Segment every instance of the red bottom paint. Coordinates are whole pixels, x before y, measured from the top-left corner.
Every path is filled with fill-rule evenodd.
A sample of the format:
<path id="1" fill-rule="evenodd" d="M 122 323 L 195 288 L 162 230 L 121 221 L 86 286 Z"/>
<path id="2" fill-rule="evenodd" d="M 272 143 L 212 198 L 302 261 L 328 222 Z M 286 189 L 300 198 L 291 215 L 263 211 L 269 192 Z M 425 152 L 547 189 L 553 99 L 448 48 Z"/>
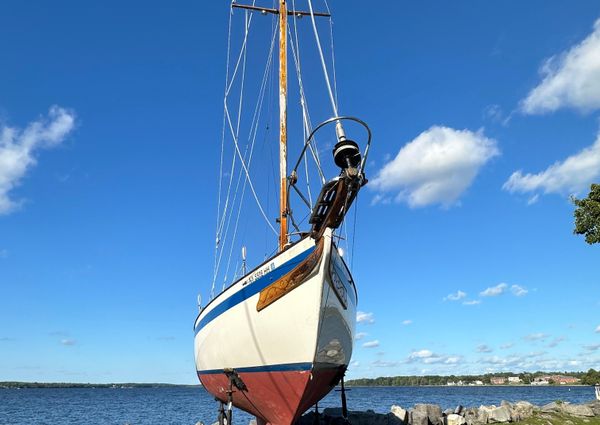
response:
<path id="1" fill-rule="evenodd" d="M 233 405 L 255 416 L 266 423 L 272 425 L 291 425 L 307 410 L 333 389 L 341 377 L 343 369 L 338 367 L 315 369 L 311 371 L 287 371 L 238 373 L 249 390 L 246 392 L 242 392 L 234 388 Z M 223 402 L 227 402 L 227 393 L 229 381 L 225 374 L 198 374 L 199 378 L 205 389 Z"/>

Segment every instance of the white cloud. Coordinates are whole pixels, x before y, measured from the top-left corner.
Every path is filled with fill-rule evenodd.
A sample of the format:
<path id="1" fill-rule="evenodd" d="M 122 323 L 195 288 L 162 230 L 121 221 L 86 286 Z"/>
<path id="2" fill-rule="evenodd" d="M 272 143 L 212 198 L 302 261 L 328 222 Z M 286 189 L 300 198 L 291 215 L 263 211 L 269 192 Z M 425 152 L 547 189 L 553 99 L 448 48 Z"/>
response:
<path id="1" fill-rule="evenodd" d="M 490 353 L 494 350 L 485 344 L 482 344 L 477 347 L 477 352 L 480 353 Z"/>
<path id="2" fill-rule="evenodd" d="M 510 342 L 505 344 L 504 344 L 500 346 L 500 349 L 504 350 L 512 348 L 514 345 L 514 343 Z"/>
<path id="3" fill-rule="evenodd" d="M 536 341 L 543 340 L 547 339 L 549 335 L 548 335 L 544 333 L 532 333 L 534 334 L 530 334 L 524 337 L 525 340 L 530 341 Z"/>
<path id="4" fill-rule="evenodd" d="M 512 285 L 511 288 L 512 293 L 516 296 L 520 297 L 526 295 L 529 291 L 525 288 L 519 285 Z"/>
<path id="5" fill-rule="evenodd" d="M 18 208 L 20 203 L 9 196 L 11 191 L 18 185 L 29 169 L 36 164 L 35 152 L 41 149 L 54 147 L 60 144 L 73 129 L 75 120 L 74 114 L 58 106 L 54 106 L 49 109 L 48 117 L 32 122 L 23 130 L 0 124 L 0 214 L 8 214 Z"/>
<path id="6" fill-rule="evenodd" d="M 562 54 L 553 56 L 546 60 L 541 68 L 540 72 L 543 76 L 541 83 L 533 89 L 521 103 L 521 110 L 527 114 L 539 114 L 554 111 L 562 107 L 569 107 L 584 111 L 589 111 L 600 108 L 600 20 L 596 20 L 593 32 L 581 42 Z"/>
<path id="7" fill-rule="evenodd" d="M 414 351 L 409 355 L 408 359 L 412 361 L 416 360 L 429 358 L 433 356 L 433 352 L 429 350 L 425 349 L 417 351 Z"/>
<path id="8" fill-rule="evenodd" d="M 72 346 L 76 345 L 76 340 L 74 339 L 66 338 L 60 340 L 60 343 L 65 346 Z"/>
<path id="9" fill-rule="evenodd" d="M 463 302 L 463 305 L 468 306 L 472 306 L 481 304 L 481 300 L 467 300 Z"/>
<path id="10" fill-rule="evenodd" d="M 600 333 L 600 325 L 598 325 L 595 330 L 595 333 Z"/>
<path id="11" fill-rule="evenodd" d="M 480 293 L 480 296 L 487 297 L 491 297 L 500 295 L 504 293 L 508 287 L 509 286 L 505 283 L 501 283 L 493 287 L 490 287 L 486 289 Z"/>
<path id="12" fill-rule="evenodd" d="M 503 189 L 511 193 L 520 192 L 520 193 L 542 192 L 546 194 L 552 193 L 561 194 L 577 194 L 589 188 L 590 184 L 600 178 L 600 134 L 598 134 L 594 143 L 562 161 L 557 161 L 545 170 L 535 174 L 528 173 L 524 175 L 521 170 L 514 172 L 504 184 Z M 537 200 L 536 193 L 530 201 Z"/>
<path id="13" fill-rule="evenodd" d="M 440 204 L 446 208 L 457 203 L 460 197 L 472 183 L 482 166 L 499 153 L 496 141 L 484 136 L 483 131 L 458 130 L 441 126 L 433 126 L 402 147 L 394 159 L 386 163 L 371 182 L 371 186 L 379 192 L 374 202 L 386 200 L 384 193 L 394 193 L 396 202 L 407 202 L 410 207 L 421 207 L 434 204 Z"/>
<path id="14" fill-rule="evenodd" d="M 376 367 L 395 367 L 401 364 L 399 363 L 401 362 L 393 361 L 387 361 L 379 359 L 374 361 L 370 364 Z"/>
<path id="15" fill-rule="evenodd" d="M 369 341 L 364 343 L 362 346 L 365 348 L 374 348 L 379 346 L 380 344 L 378 340 L 372 340 L 374 341 Z"/>
<path id="16" fill-rule="evenodd" d="M 358 332 L 355 336 L 355 340 L 360 340 L 364 338 L 364 337 L 368 335 L 366 332 Z"/>
<path id="17" fill-rule="evenodd" d="M 560 337 L 553 338 L 555 339 L 549 343 L 548 346 L 549 348 L 553 348 L 557 346 L 562 342 L 566 340 L 566 337 L 562 336 L 558 336 Z"/>
<path id="18" fill-rule="evenodd" d="M 406 326 L 411 324 L 414 322 L 411 320 L 405 320 L 402 322 L 403 323 L 401 324 Z"/>
<path id="19" fill-rule="evenodd" d="M 596 344 L 584 345 L 583 348 L 588 351 L 595 351 L 600 349 L 600 343 L 598 344 Z"/>
<path id="20" fill-rule="evenodd" d="M 455 365 L 453 364 L 458 364 L 462 358 L 463 357 L 457 356 L 452 356 L 445 359 L 444 364 L 450 364 Z"/>
<path id="21" fill-rule="evenodd" d="M 452 293 L 445 297 L 444 300 L 454 301 L 458 301 L 465 298 L 467 295 L 466 293 L 460 290 L 459 289 L 456 293 Z"/>
<path id="22" fill-rule="evenodd" d="M 370 313 L 359 311 L 358 310 L 356 319 L 358 323 L 373 324 L 375 321 L 373 313 Z"/>

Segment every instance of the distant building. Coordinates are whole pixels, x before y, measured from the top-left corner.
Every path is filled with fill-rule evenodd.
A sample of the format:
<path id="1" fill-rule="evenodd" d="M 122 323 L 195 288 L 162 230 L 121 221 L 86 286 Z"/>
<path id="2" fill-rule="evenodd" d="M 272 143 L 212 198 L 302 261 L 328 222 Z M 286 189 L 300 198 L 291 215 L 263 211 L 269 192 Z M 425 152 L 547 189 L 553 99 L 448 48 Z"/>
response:
<path id="1" fill-rule="evenodd" d="M 480 386 L 484 385 L 483 381 L 479 380 L 476 380 L 474 383 L 474 385 Z"/>
<path id="2" fill-rule="evenodd" d="M 544 385 L 549 385 L 549 381 L 543 377 L 537 377 L 539 378 L 535 378 L 531 383 L 531 385 L 537 386 Z"/>
<path id="3" fill-rule="evenodd" d="M 502 377 L 492 377 L 490 380 L 491 384 L 494 385 L 502 385 L 506 383 L 506 378 Z"/>
<path id="4" fill-rule="evenodd" d="M 516 376 L 511 376 L 513 377 L 508 377 L 508 383 L 511 384 L 517 384 L 522 383 L 522 381 L 520 377 Z"/>
<path id="5" fill-rule="evenodd" d="M 565 385 L 569 385 L 578 384 L 580 381 L 580 379 L 575 377 L 560 375 L 548 375 L 550 376 L 545 376 L 542 378 L 548 381 L 548 382 L 552 382 L 556 384 Z"/>

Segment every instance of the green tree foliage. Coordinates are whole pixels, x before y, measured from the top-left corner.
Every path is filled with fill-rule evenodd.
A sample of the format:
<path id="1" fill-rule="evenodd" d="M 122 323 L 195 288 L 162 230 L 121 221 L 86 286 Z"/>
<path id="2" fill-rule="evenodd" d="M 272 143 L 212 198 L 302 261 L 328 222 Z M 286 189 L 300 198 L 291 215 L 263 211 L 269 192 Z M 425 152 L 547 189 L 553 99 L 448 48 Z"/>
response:
<path id="1" fill-rule="evenodd" d="M 572 202 L 575 204 L 576 208 L 574 212 L 575 222 L 574 234 L 585 235 L 585 239 L 588 244 L 600 243 L 600 184 L 591 184 L 591 190 L 587 198 L 579 199 L 572 197 Z"/>
<path id="2" fill-rule="evenodd" d="M 585 385 L 595 385 L 600 384 L 600 371 L 597 371 L 593 369 L 590 369 L 582 378 L 582 379 L 581 383 Z"/>

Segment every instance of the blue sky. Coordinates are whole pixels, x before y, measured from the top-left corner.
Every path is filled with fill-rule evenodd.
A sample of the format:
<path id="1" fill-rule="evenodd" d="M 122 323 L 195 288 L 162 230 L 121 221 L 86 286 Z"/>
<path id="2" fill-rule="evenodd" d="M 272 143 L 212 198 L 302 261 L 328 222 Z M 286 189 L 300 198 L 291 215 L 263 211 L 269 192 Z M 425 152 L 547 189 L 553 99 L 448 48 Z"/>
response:
<path id="1" fill-rule="evenodd" d="M 600 250 L 572 234 L 573 220 L 569 194 L 585 195 L 590 183 L 600 181 L 600 22 L 600 8 L 595 1 L 528 1 L 386 3 L 387 10 L 357 2 L 333 2 L 339 112 L 359 116 L 369 123 L 375 133 L 368 171 L 371 182 L 360 196 L 352 271 L 359 287 L 359 324 L 351 377 L 432 373 L 472 373 L 507 370 L 582 370 L 600 366 L 600 280 L 597 267 Z M 229 2 L 178 2 L 176 7 L 157 2 L 27 2 L 7 1 L 0 17 L 0 380 L 109 382 L 122 381 L 195 383 L 192 323 L 196 314 L 196 294 L 208 296 L 212 277 Z M 242 243 L 261 242 L 248 256 L 256 263 L 276 241 L 247 219 L 240 232 Z M 311 94 L 322 91 L 322 77 L 311 46 L 304 61 L 305 77 L 317 82 Z M 262 53 L 269 42 L 270 19 L 255 24 L 254 52 Z M 314 94 L 313 122 L 332 116 L 324 97 Z M 271 173 L 265 150 L 255 160 L 264 160 Z M 302 30 L 309 30 L 309 19 L 302 20 Z"/>

